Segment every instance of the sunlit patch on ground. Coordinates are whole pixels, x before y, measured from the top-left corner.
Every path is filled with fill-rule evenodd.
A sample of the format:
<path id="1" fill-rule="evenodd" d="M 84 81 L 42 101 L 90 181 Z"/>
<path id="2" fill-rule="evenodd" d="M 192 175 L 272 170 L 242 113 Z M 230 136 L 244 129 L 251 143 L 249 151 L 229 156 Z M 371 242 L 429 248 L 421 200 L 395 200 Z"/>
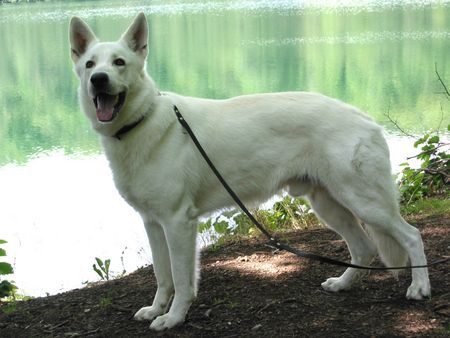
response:
<path id="1" fill-rule="evenodd" d="M 437 318 L 429 318 L 427 314 L 420 310 L 408 309 L 399 312 L 394 315 L 396 319 L 397 323 L 394 327 L 397 331 L 402 333 L 402 335 L 411 335 L 424 334 L 434 329 Z"/>
<path id="2" fill-rule="evenodd" d="M 308 262 L 302 261 L 286 253 L 269 256 L 255 253 L 256 254 L 239 256 L 232 259 L 221 261 L 217 261 L 211 264 L 212 267 L 231 269 L 236 270 L 245 275 L 251 274 L 252 275 L 258 275 L 262 277 L 280 277 L 287 274 L 290 274 L 304 270 L 309 264 Z"/>
<path id="3" fill-rule="evenodd" d="M 422 230 L 421 232 L 422 236 L 433 236 L 437 235 L 448 236 L 450 235 L 450 227 L 430 227 L 430 228 Z"/>

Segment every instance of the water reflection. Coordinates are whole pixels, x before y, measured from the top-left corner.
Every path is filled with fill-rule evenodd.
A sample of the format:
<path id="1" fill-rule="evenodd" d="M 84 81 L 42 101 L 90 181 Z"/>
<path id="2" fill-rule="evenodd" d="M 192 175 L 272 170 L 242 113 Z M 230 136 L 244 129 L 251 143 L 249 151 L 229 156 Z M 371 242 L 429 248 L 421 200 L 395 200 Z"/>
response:
<path id="1" fill-rule="evenodd" d="M 377 13 L 402 9 L 406 7 L 410 10 L 418 10 L 434 8 L 440 9 L 449 6 L 450 0 L 412 0 L 408 1 L 400 0 L 304 0 L 300 1 L 284 0 L 230 1 L 226 0 L 218 1 L 206 1 L 198 0 L 188 1 L 172 0 L 166 1 L 158 0 L 150 2 L 131 0 L 125 4 L 121 1 L 103 1 L 91 1 L 87 4 L 81 1 L 59 1 L 55 1 L 51 4 L 41 4 L 30 8 L 23 6 L 20 11 L 9 8 L 5 9 L 9 15 L 0 16 L 0 22 L 23 21 L 27 22 L 40 21 L 57 21 L 66 20 L 74 15 L 81 15 L 85 18 L 104 16 L 134 16 L 137 12 L 142 11 L 150 15 L 160 15 L 169 16 L 173 15 L 212 14 L 216 16 L 231 12 L 244 11 L 248 14 L 259 15 L 266 12 L 274 12 L 278 15 L 291 15 L 295 16 L 316 13 L 330 13 L 336 15 L 356 15 L 362 13 Z"/>
<path id="2" fill-rule="evenodd" d="M 379 32 L 365 32 L 360 34 L 339 36 L 298 37 L 285 38 L 261 40 L 247 41 L 242 42 L 243 45 L 250 44 L 254 44 L 259 46 L 278 45 L 313 44 L 377 44 L 386 41 L 424 40 L 437 39 L 450 39 L 450 31 L 420 31 L 402 32 L 383 31 Z"/>
<path id="3" fill-rule="evenodd" d="M 376 3 L 377 12 L 351 1 L 338 6 L 322 2 L 318 5 L 306 1 L 300 6 L 295 2 L 251 2 L 153 2 L 144 6 L 142 1 L 130 1 L 125 5 L 116 1 L 81 2 L 74 1 L 24 5 L 5 5 L 0 7 L 0 48 L 2 55 L 0 62 L 0 165 L 12 162 L 25 163 L 29 157 L 41 150 L 62 149 L 68 154 L 99 153 L 98 141 L 79 110 L 76 96 L 77 80 L 72 72 L 67 35 L 68 17 L 75 13 L 86 19 L 102 39 L 116 39 L 137 11 L 142 10 L 149 14 L 151 36 L 148 67 L 159 88 L 188 95 L 221 98 L 250 93 L 295 90 L 317 91 L 353 104 L 367 112 L 382 124 L 386 121 L 384 114 L 388 109 L 406 129 L 417 132 L 437 127 L 441 115 L 441 103 L 445 112 L 450 110 L 450 103 L 436 94 L 440 88 L 433 69 L 436 63 L 444 79 L 450 78 L 450 6 L 445 2 L 428 6 L 414 5 L 392 7 L 386 2 Z M 343 11 L 353 6 L 362 10 L 355 13 Z M 443 127 L 449 120 L 448 113 L 444 118 Z M 337 14 L 328 8 L 343 10 Z M 181 15 L 166 15 L 175 11 Z"/>
<path id="4" fill-rule="evenodd" d="M 121 255 L 127 271 L 132 271 L 138 267 L 150 263 L 151 259 L 147 242 L 147 238 L 139 216 L 121 199 L 113 185 L 109 168 L 103 156 L 83 157 L 69 157 L 60 152 L 49 152 L 29 161 L 25 166 L 9 165 L 0 168 L 0 185 L 2 189 L 0 196 L 0 203 L 3 207 L 0 215 L 1 237 L 9 240 L 6 248 L 10 262 L 14 264 L 16 274 L 12 277 L 23 292 L 29 295 L 43 295 L 47 292 L 53 293 L 81 286 L 82 282 L 87 280 L 94 281 L 99 279 L 91 268 L 95 257 L 112 258 L 111 271 L 122 272 Z"/>

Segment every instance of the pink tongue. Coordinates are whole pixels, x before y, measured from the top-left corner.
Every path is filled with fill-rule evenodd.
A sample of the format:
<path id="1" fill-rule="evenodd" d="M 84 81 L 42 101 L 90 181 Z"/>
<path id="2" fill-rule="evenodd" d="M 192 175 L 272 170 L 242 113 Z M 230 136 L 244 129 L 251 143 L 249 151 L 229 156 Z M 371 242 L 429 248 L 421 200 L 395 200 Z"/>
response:
<path id="1" fill-rule="evenodd" d="M 106 94 L 99 94 L 97 100 L 97 109 L 96 111 L 98 120 L 103 122 L 107 122 L 112 120 L 114 116 L 114 108 L 116 100 L 116 96 L 114 96 Z"/>

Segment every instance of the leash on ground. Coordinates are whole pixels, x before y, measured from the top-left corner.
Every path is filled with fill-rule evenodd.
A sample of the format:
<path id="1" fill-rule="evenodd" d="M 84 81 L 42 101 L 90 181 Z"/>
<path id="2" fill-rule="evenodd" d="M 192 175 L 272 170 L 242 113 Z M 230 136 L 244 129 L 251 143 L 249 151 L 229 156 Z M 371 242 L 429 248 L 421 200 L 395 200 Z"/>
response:
<path id="1" fill-rule="evenodd" d="M 189 135 L 198 150 L 215 175 L 229 194 L 251 221 L 269 240 L 269 245 L 278 249 L 290 252 L 300 257 L 309 259 L 329 264 L 345 267 L 369 270 L 397 270 L 402 269 L 425 268 L 444 263 L 449 262 L 450 258 L 447 258 L 436 260 L 426 265 L 391 267 L 378 267 L 363 266 L 345 262 L 335 259 L 304 251 L 290 246 L 277 239 L 260 224 L 247 208 L 237 195 L 228 184 L 212 162 L 187 122 L 175 104 L 173 108 L 178 120 L 181 125 Z"/>

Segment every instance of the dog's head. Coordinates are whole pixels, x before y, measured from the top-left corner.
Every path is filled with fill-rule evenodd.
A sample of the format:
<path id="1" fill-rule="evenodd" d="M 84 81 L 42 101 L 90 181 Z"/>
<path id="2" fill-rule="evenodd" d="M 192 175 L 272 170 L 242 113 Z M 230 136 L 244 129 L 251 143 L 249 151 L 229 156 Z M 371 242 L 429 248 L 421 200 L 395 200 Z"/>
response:
<path id="1" fill-rule="evenodd" d="M 77 17 L 71 18 L 69 35 L 71 47 L 71 55 L 76 73 L 80 80 L 79 94 L 81 103 L 85 112 L 92 121 L 94 125 L 111 124 L 119 118 L 121 112 L 136 94 L 139 79 L 145 76 L 145 66 L 147 54 L 148 27 L 145 15 L 141 12 L 117 42 L 100 42 L 86 23 Z"/>

